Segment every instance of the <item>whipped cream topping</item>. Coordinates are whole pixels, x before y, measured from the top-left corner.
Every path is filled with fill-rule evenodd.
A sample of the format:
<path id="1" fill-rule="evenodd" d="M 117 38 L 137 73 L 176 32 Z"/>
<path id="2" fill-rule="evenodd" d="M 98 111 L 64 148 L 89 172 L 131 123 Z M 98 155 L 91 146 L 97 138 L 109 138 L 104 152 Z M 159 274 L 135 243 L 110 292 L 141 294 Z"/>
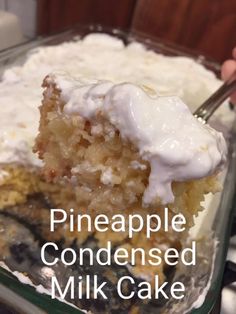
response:
<path id="1" fill-rule="evenodd" d="M 13 163 L 38 166 L 42 164 L 38 159 L 37 155 L 32 153 L 32 147 L 38 131 L 39 117 L 38 107 L 41 103 L 42 95 L 41 84 L 46 75 L 54 71 L 65 71 L 70 75 L 91 78 L 98 80 L 105 79 L 116 83 L 127 82 L 142 85 L 146 85 L 158 91 L 159 95 L 177 95 L 193 108 L 197 106 L 219 87 L 221 82 L 215 78 L 214 74 L 190 58 L 182 57 L 167 57 L 146 49 L 143 45 L 134 42 L 125 47 L 121 40 L 104 34 L 92 34 L 87 36 L 83 40 L 79 39 L 56 46 L 42 47 L 35 49 L 28 54 L 27 59 L 23 65 L 15 66 L 5 71 L 0 82 L 0 164 Z M 217 112 L 225 112 L 226 108 L 220 108 Z"/>
<path id="2" fill-rule="evenodd" d="M 61 90 L 61 96 L 65 104 L 63 110 L 66 115 L 78 114 L 87 119 L 93 120 L 98 112 L 102 113 L 120 132 L 122 137 L 130 141 L 137 147 L 142 158 L 150 163 L 151 170 L 149 178 L 149 183 L 144 193 L 143 200 L 144 205 L 150 204 L 158 198 L 165 204 L 174 202 L 174 197 L 171 186 L 172 181 L 182 181 L 203 178 L 216 172 L 226 162 L 227 147 L 223 135 L 212 128 L 199 122 L 192 114 L 187 105 L 177 96 L 159 96 L 152 90 L 150 94 L 136 85 L 128 83 L 114 84 L 110 82 L 103 82 L 91 83 L 67 77 L 61 74 L 51 74 L 47 79 L 49 83 L 55 83 L 57 88 Z"/>
<path id="3" fill-rule="evenodd" d="M 19 163 L 25 165 L 31 164 L 34 166 L 39 166 L 43 163 L 37 158 L 36 158 L 32 151 L 33 139 L 37 133 L 39 120 L 37 109 L 40 99 L 40 93 L 32 86 L 33 90 L 30 90 L 28 83 L 22 80 L 22 81 L 15 84 L 13 82 L 3 81 L 0 85 L 0 163 Z"/>

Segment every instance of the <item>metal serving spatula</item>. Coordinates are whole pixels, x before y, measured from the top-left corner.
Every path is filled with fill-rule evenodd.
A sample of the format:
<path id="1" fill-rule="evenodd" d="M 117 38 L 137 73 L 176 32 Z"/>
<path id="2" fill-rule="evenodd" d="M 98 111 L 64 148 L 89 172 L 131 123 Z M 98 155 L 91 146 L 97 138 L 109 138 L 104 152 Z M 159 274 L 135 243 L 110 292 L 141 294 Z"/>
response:
<path id="1" fill-rule="evenodd" d="M 219 106 L 235 91 L 236 91 L 236 71 L 233 72 L 233 73 L 227 81 L 201 105 L 194 113 L 194 116 L 200 120 L 205 124 Z"/>

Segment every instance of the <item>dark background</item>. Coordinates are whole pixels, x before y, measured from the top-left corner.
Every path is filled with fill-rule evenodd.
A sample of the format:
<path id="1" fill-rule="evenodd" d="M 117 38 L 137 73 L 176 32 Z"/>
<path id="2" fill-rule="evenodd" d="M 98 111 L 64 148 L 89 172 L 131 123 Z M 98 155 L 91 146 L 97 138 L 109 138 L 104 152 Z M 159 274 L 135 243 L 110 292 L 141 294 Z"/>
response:
<path id="1" fill-rule="evenodd" d="M 236 0 L 38 0 L 37 34 L 44 35 L 54 33 L 65 29 L 79 23 L 84 24 L 99 23 L 106 26 L 123 28 L 127 30 L 140 31 L 189 48 L 220 62 L 230 57 L 233 47 L 236 46 Z"/>

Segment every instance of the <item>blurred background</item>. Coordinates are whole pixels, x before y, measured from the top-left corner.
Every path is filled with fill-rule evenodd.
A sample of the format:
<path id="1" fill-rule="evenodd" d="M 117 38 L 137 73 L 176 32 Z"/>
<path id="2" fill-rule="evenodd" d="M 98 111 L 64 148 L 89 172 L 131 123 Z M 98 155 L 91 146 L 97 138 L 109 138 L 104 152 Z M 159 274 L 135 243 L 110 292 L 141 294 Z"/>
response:
<path id="1" fill-rule="evenodd" d="M 173 42 L 207 56 L 219 62 L 221 62 L 231 56 L 231 52 L 236 40 L 236 0 L 118 0 L 7 0 L 0 0 L 0 49 L 20 42 L 28 38 L 32 38 L 38 35 L 45 35 L 58 32 L 77 24 L 90 24 L 99 23 L 106 26 L 123 28 L 129 30 L 142 32 L 164 40 Z M 7 31 L 4 36 L 4 26 Z"/>

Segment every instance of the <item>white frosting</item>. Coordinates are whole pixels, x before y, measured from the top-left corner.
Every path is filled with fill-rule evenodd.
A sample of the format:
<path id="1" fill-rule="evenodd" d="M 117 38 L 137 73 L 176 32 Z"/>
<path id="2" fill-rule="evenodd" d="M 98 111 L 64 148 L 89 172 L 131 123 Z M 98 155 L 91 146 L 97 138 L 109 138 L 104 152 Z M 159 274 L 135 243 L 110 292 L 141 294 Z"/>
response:
<path id="1" fill-rule="evenodd" d="M 39 119 L 38 107 L 41 102 L 42 94 L 41 85 L 44 78 L 48 73 L 55 71 L 66 71 L 71 75 L 96 79 L 110 80 L 116 83 L 129 82 L 149 86 L 163 95 L 178 95 L 187 103 L 194 107 L 198 105 L 205 99 L 220 85 L 220 81 L 215 78 L 214 74 L 207 70 L 201 65 L 186 57 L 168 57 L 146 50 L 141 44 L 133 43 L 125 47 L 121 40 L 102 34 L 91 34 L 83 40 L 72 41 L 56 46 L 38 48 L 28 54 L 27 60 L 23 65 L 14 67 L 5 71 L 0 84 L 0 164 L 9 163 L 16 163 L 39 166 L 42 164 L 32 152 L 32 148 L 38 127 Z"/>
<path id="2" fill-rule="evenodd" d="M 102 112 L 119 131 L 122 137 L 129 140 L 137 147 L 143 159 L 149 161 L 151 168 L 148 186 L 145 191 L 143 198 L 143 204 L 150 204 L 158 198 L 162 200 L 163 204 L 171 203 L 175 200 L 171 186 L 172 181 L 182 181 L 203 178 L 216 172 L 226 160 L 227 148 L 223 135 L 210 127 L 199 122 L 192 114 L 188 107 L 177 96 L 156 96 L 153 91 L 151 96 L 138 86 L 128 83 L 124 83 L 115 85 L 110 82 L 100 82 L 83 85 L 83 81 L 67 77 L 61 74 L 51 74 L 48 78 L 48 82 L 54 82 L 61 91 L 61 96 L 65 104 L 63 111 L 67 115 L 79 114 L 85 118 L 92 120 L 98 112 Z M 110 182 L 111 173 L 103 173 L 102 183 Z"/>
<path id="3" fill-rule="evenodd" d="M 41 165 L 41 161 L 36 158 L 32 152 L 33 138 L 37 134 L 38 124 L 38 111 L 37 106 L 40 100 L 40 95 L 39 91 L 35 92 L 35 87 L 30 86 L 34 90 L 30 90 L 28 83 L 23 80 L 17 83 L 6 81 L 0 82 L 0 158 L 0 163 L 20 163 L 25 165 L 30 164 L 37 166 Z"/>

